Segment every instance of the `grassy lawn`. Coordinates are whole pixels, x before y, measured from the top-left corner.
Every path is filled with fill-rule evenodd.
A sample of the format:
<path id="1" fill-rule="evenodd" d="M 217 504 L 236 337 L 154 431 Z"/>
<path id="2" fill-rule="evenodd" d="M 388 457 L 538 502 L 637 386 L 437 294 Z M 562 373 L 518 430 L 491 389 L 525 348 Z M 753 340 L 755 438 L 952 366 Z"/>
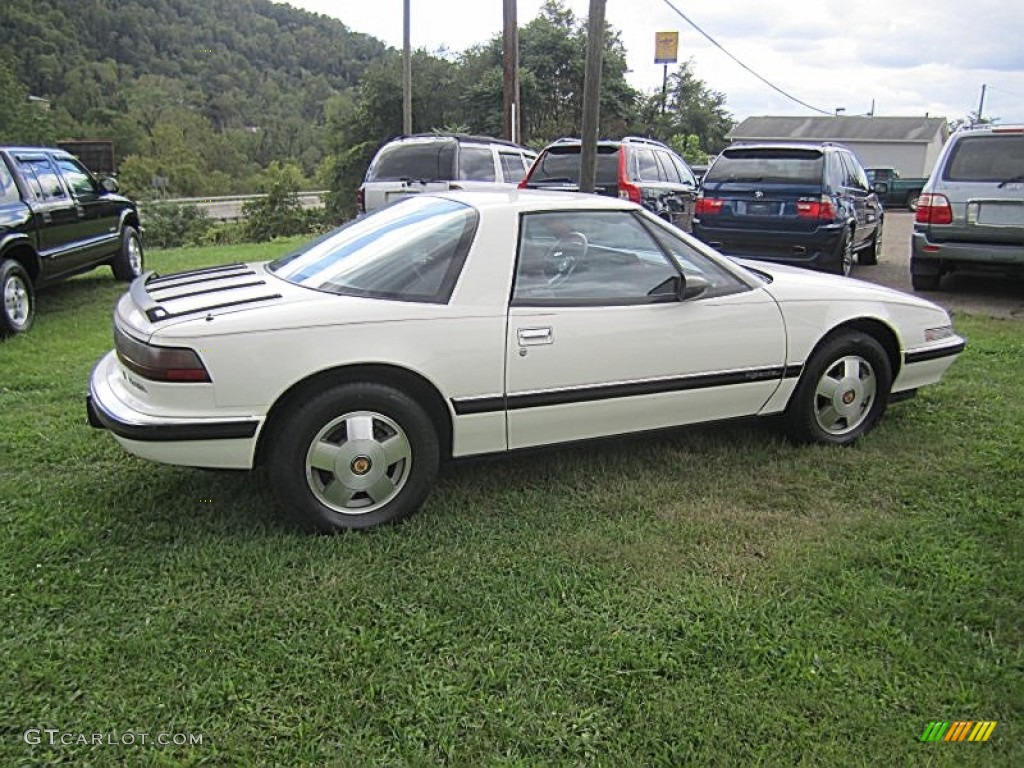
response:
<path id="1" fill-rule="evenodd" d="M 83 399 L 90 367 L 111 345 L 110 310 L 123 289 L 105 269 L 40 294 L 38 323 L 31 333 L 0 345 L 0 572 L 3 663 L 1 765 L 463 765 L 467 766 L 1024 765 L 1024 467 L 1024 322 L 956 317 L 970 346 L 942 383 L 891 409 L 880 427 L 851 450 L 793 446 L 762 424 L 699 429 L 496 461 L 467 462 L 447 470 L 423 510 L 404 525 L 367 534 L 320 538 L 297 534 L 275 508 L 260 475 L 212 472 L 151 464 L 126 455 L 109 435 L 86 426 Z M 280 244 L 149 253 L 150 266 L 160 271 L 277 255 L 291 246 Z M 997 720 L 987 743 L 920 743 L 920 735 L 931 720 Z M 27 729 L 57 729 L 56 739 L 135 740 L 121 745 L 25 744 Z M 202 744 L 155 746 L 161 733 L 200 736 Z"/>

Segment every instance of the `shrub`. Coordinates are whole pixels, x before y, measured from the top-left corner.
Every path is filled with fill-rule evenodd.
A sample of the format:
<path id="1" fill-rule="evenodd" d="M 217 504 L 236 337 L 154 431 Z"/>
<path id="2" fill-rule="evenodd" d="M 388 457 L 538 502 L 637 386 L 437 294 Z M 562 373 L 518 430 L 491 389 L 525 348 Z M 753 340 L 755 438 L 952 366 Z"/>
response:
<path id="1" fill-rule="evenodd" d="M 190 245 L 199 245 L 205 242 L 207 235 L 215 225 L 198 206 L 154 202 L 145 204 L 140 210 L 145 233 L 145 241 L 148 246 L 164 248 L 178 247 Z"/>

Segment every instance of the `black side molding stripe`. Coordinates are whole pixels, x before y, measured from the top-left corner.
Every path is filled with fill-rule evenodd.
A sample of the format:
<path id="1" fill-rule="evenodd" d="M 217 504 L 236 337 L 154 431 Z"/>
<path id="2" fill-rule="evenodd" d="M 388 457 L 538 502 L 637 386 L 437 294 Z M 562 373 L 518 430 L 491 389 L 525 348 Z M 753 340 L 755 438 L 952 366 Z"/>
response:
<path id="1" fill-rule="evenodd" d="M 965 341 L 960 343 L 938 349 L 919 351 L 921 352 L 911 352 L 905 353 L 904 360 L 905 364 L 912 364 L 939 359 L 960 354 L 965 348 Z"/>
<path id="2" fill-rule="evenodd" d="M 798 377 L 802 369 L 798 364 L 784 367 L 777 367 L 617 384 L 590 386 L 525 394 L 453 400 L 452 405 L 457 415 L 469 415 L 583 402 L 684 391 Z"/>
<path id="3" fill-rule="evenodd" d="M 190 441 L 250 438 L 256 434 L 258 422 L 253 420 L 243 420 L 230 422 L 148 425 L 131 424 L 120 421 L 101 408 L 89 394 L 86 400 L 87 415 L 90 425 L 99 428 L 105 428 L 117 435 L 126 439 L 148 442 Z"/>

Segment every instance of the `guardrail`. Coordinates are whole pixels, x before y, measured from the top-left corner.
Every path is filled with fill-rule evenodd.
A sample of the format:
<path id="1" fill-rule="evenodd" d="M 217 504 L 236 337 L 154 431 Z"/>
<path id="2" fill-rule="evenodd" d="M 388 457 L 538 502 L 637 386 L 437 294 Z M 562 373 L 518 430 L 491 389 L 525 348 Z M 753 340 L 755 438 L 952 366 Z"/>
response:
<path id="1" fill-rule="evenodd" d="M 204 211 L 208 218 L 220 221 L 236 221 L 244 218 L 242 210 L 244 203 L 266 197 L 266 194 L 251 194 L 247 195 L 235 195 L 183 198 L 174 198 L 145 201 L 139 203 L 140 209 L 144 212 L 146 205 L 172 204 L 177 205 L 193 205 Z M 323 197 L 328 190 L 297 192 L 299 203 L 305 208 L 318 208 L 324 206 Z"/>

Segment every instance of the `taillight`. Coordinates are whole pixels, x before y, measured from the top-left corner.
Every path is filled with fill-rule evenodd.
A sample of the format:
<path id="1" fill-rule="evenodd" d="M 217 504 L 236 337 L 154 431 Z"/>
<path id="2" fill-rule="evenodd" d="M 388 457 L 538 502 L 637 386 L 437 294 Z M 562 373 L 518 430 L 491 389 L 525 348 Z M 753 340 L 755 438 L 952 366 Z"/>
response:
<path id="1" fill-rule="evenodd" d="M 629 200 L 635 203 L 641 203 L 642 199 L 641 191 L 639 187 L 625 180 L 619 180 L 618 198 Z"/>
<path id="2" fill-rule="evenodd" d="M 360 213 L 366 213 L 365 200 L 365 191 L 363 187 L 359 187 L 356 193 L 356 199 L 357 211 Z"/>
<path id="3" fill-rule="evenodd" d="M 198 355 L 194 350 L 187 348 L 154 346 L 139 341 L 115 328 L 114 336 L 116 352 L 120 361 L 125 367 L 144 378 L 155 381 L 186 383 L 211 382 L 210 377 Z"/>
<path id="4" fill-rule="evenodd" d="M 699 216 L 704 215 L 712 215 L 719 214 L 724 204 L 724 199 L 699 197 L 695 200 L 695 215 Z"/>
<path id="5" fill-rule="evenodd" d="M 827 221 L 834 220 L 836 216 L 834 207 L 831 201 L 828 197 L 823 196 L 817 199 L 809 198 L 802 198 L 796 201 L 796 210 L 799 218 Z"/>
<path id="6" fill-rule="evenodd" d="M 627 154 L 624 147 L 620 147 L 618 154 L 618 197 L 621 199 L 626 199 L 638 204 L 642 203 L 642 197 L 640 188 L 629 181 L 629 177 L 627 171 Z"/>
<path id="7" fill-rule="evenodd" d="M 915 214 L 915 222 L 927 224 L 951 224 L 953 220 L 951 205 L 945 195 L 934 193 L 924 193 L 919 197 Z"/>

